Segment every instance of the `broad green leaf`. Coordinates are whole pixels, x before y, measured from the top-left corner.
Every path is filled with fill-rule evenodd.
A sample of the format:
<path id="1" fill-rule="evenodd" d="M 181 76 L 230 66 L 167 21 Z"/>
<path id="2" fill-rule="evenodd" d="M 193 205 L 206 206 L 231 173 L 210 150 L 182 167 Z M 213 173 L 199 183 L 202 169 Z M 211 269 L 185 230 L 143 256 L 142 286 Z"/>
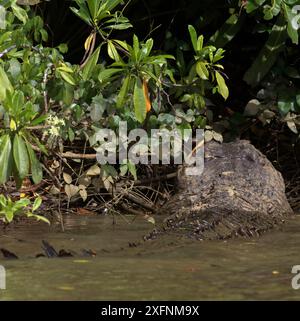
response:
<path id="1" fill-rule="evenodd" d="M 129 75 L 127 76 L 126 76 L 123 82 L 122 86 L 118 95 L 116 104 L 118 108 L 122 108 L 125 100 L 128 93 L 129 86 L 130 80 L 130 75 Z"/>
<path id="2" fill-rule="evenodd" d="M 202 35 L 198 37 L 197 44 L 197 51 L 201 51 L 203 48 L 204 39 L 203 35 Z"/>
<path id="3" fill-rule="evenodd" d="M 107 48 L 109 57 L 113 60 L 116 61 L 120 61 L 120 57 L 116 49 L 116 48 L 111 40 L 108 40 L 108 46 Z"/>
<path id="4" fill-rule="evenodd" d="M 208 80 L 209 78 L 209 72 L 206 66 L 206 63 L 201 61 L 198 61 L 196 64 L 196 70 L 199 77 L 204 80 Z"/>
<path id="5" fill-rule="evenodd" d="M 62 78 L 68 83 L 73 86 L 75 86 L 76 85 L 74 77 L 69 73 L 61 70 L 59 70 L 59 72 Z"/>
<path id="6" fill-rule="evenodd" d="M 28 18 L 27 12 L 22 8 L 15 3 L 14 2 L 11 6 L 12 9 L 15 16 L 24 24 L 27 22 Z"/>
<path id="7" fill-rule="evenodd" d="M 148 54 L 150 54 L 153 47 L 153 43 L 154 43 L 152 38 L 148 39 L 143 47 L 142 51 L 143 53 L 143 57 L 146 57 L 150 55 Z"/>
<path id="8" fill-rule="evenodd" d="M 79 9 L 74 7 L 70 7 L 70 8 L 78 17 L 84 21 L 89 25 L 92 26 L 90 15 L 88 9 L 86 7 L 82 7 Z"/>
<path id="9" fill-rule="evenodd" d="M 129 45 L 124 41 L 119 40 L 116 39 L 112 41 L 116 43 L 117 43 L 117 44 L 127 51 L 129 52 L 133 50 L 131 46 Z"/>
<path id="10" fill-rule="evenodd" d="M 135 34 L 133 37 L 133 45 L 134 59 L 135 61 L 139 61 L 140 51 L 140 46 L 138 37 Z"/>
<path id="11" fill-rule="evenodd" d="M 0 101 L 1 101 L 5 100 L 6 96 L 6 92 L 8 91 L 12 92 L 13 90 L 13 88 L 10 81 L 9 80 L 2 66 L 0 66 Z"/>
<path id="12" fill-rule="evenodd" d="M 215 74 L 218 85 L 219 92 L 223 97 L 225 100 L 227 99 L 229 95 L 229 91 L 225 81 L 222 75 L 217 71 L 215 71 Z"/>
<path id="13" fill-rule="evenodd" d="M 99 81 L 102 82 L 106 81 L 117 73 L 118 73 L 122 71 L 121 69 L 113 68 L 110 68 L 106 69 L 100 72 L 98 76 Z"/>
<path id="14" fill-rule="evenodd" d="M 33 206 L 32 207 L 32 211 L 36 211 L 41 205 L 42 201 L 42 198 L 41 197 L 37 197 L 34 202 Z"/>
<path id="15" fill-rule="evenodd" d="M 279 110 L 283 116 L 284 115 L 285 115 L 292 110 L 294 106 L 294 102 L 287 98 L 285 99 L 284 97 L 280 97 L 278 101 L 278 106 Z"/>
<path id="16" fill-rule="evenodd" d="M 283 5 L 283 6 L 287 22 L 288 22 L 288 29 L 287 27 L 288 34 L 291 39 L 293 43 L 297 45 L 299 42 L 299 38 L 298 29 L 295 29 L 293 25 L 293 19 L 296 19 L 297 17 L 297 11 L 294 13 L 290 7 L 288 5 L 284 4 Z"/>
<path id="17" fill-rule="evenodd" d="M 12 147 L 11 140 L 10 136 L 7 134 L 2 137 L 0 148 L 0 184 L 2 184 L 6 182 L 11 174 L 12 166 Z"/>
<path id="18" fill-rule="evenodd" d="M 188 28 L 192 44 L 195 52 L 197 52 L 197 33 L 195 29 L 192 25 L 189 25 Z"/>
<path id="19" fill-rule="evenodd" d="M 5 213 L 6 221 L 9 223 L 11 223 L 14 217 L 14 212 L 11 210 L 7 209 L 6 211 L 5 209 Z"/>
<path id="20" fill-rule="evenodd" d="M 83 69 L 82 72 L 83 79 L 85 80 L 89 79 L 94 69 L 97 64 L 99 57 L 100 52 L 100 48 L 99 46 L 91 56 L 86 64 Z"/>
<path id="21" fill-rule="evenodd" d="M 107 1 L 106 2 L 106 9 L 107 11 L 111 11 L 111 10 L 115 9 L 116 6 L 122 2 L 124 1 L 122 0 L 109 0 Z"/>
<path id="22" fill-rule="evenodd" d="M 281 13 L 273 27 L 269 37 L 266 43 L 260 52 L 258 56 L 251 66 L 245 74 L 243 79 L 250 85 L 254 87 L 259 84 L 262 80 L 267 74 L 277 60 L 278 55 L 284 48 L 287 37 L 287 28 L 285 18 Z"/>
<path id="23" fill-rule="evenodd" d="M 100 0 L 87 0 L 87 4 L 88 4 L 89 11 L 94 21 L 97 16 L 98 11 L 100 3 Z"/>
<path id="24" fill-rule="evenodd" d="M 15 91 L 12 97 L 12 107 L 11 111 L 12 111 L 14 116 L 17 117 L 20 113 L 21 112 L 23 107 L 25 103 L 25 98 L 23 92 L 19 91 Z"/>
<path id="25" fill-rule="evenodd" d="M 12 208 L 14 212 L 21 210 L 22 210 L 30 204 L 30 200 L 27 198 L 21 198 L 21 199 L 13 203 L 13 204 Z"/>
<path id="26" fill-rule="evenodd" d="M 48 116 L 47 115 L 44 115 L 40 116 L 31 121 L 30 125 L 33 126 L 35 126 L 43 122 L 47 119 Z"/>
<path id="27" fill-rule="evenodd" d="M 145 120 L 147 111 L 146 110 L 146 99 L 144 93 L 142 82 L 140 78 L 137 78 L 135 83 L 134 92 L 134 96 L 133 98 L 135 114 L 137 120 L 141 123 Z"/>
<path id="28" fill-rule="evenodd" d="M 13 145 L 13 152 L 14 160 L 18 173 L 19 177 L 22 179 L 26 177 L 28 175 L 29 171 L 29 160 L 28 153 L 24 139 L 18 134 L 16 134 L 14 138 Z"/>
<path id="29" fill-rule="evenodd" d="M 27 146 L 28 153 L 30 161 L 30 166 L 33 182 L 36 184 L 40 183 L 43 177 L 43 172 L 41 164 L 38 160 L 35 153 L 29 143 L 27 142 L 26 146 Z"/>
<path id="30" fill-rule="evenodd" d="M 73 69 L 65 64 L 62 64 L 61 66 L 57 68 L 57 70 L 62 71 L 69 73 L 73 73 L 74 72 Z"/>
<path id="31" fill-rule="evenodd" d="M 70 84 L 67 82 L 65 82 L 61 89 L 62 99 L 63 102 L 67 105 L 71 105 L 73 101 L 74 97 L 74 86 Z"/>

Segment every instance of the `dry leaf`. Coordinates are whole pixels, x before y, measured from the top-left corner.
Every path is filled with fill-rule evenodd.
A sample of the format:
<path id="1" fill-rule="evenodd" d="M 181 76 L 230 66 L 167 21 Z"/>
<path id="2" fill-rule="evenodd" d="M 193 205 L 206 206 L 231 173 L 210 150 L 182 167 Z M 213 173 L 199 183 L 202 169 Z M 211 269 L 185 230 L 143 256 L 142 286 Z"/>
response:
<path id="1" fill-rule="evenodd" d="M 60 193 L 60 191 L 56 186 L 52 185 L 49 191 L 52 195 L 56 195 Z"/>
<path id="2" fill-rule="evenodd" d="M 221 143 L 223 142 L 223 136 L 219 133 L 214 131 L 212 132 L 213 136 L 213 139 L 218 142 Z"/>
<path id="3" fill-rule="evenodd" d="M 98 165 L 94 165 L 92 166 L 87 170 L 86 175 L 91 176 L 95 176 L 100 175 L 101 170 Z"/>
<path id="4" fill-rule="evenodd" d="M 87 193 L 86 189 L 81 189 L 79 192 L 80 195 L 83 201 L 86 201 L 88 196 Z"/>
<path id="5" fill-rule="evenodd" d="M 154 217 L 151 216 L 146 214 L 145 216 L 144 214 L 144 218 L 150 223 L 154 225 L 156 224 Z"/>
<path id="6" fill-rule="evenodd" d="M 64 172 L 63 175 L 64 180 L 67 184 L 71 184 L 72 182 L 72 177 L 68 174 Z"/>
<path id="7" fill-rule="evenodd" d="M 71 184 L 69 185 L 65 185 L 65 192 L 67 195 L 69 199 L 70 199 L 77 194 L 79 190 L 78 186 L 76 186 Z"/>
<path id="8" fill-rule="evenodd" d="M 205 141 L 206 143 L 211 141 L 213 139 L 213 135 L 212 131 L 208 130 L 206 130 L 204 135 Z"/>

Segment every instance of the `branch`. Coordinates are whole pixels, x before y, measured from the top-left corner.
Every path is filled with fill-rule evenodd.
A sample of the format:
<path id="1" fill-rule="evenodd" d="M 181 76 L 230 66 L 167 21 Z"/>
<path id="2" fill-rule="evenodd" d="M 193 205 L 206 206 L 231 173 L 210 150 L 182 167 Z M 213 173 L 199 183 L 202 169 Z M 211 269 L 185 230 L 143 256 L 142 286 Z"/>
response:
<path id="1" fill-rule="evenodd" d="M 6 49 L 0 53 L 0 58 L 1 58 L 8 53 L 17 47 L 18 46 L 14 45 Z"/>

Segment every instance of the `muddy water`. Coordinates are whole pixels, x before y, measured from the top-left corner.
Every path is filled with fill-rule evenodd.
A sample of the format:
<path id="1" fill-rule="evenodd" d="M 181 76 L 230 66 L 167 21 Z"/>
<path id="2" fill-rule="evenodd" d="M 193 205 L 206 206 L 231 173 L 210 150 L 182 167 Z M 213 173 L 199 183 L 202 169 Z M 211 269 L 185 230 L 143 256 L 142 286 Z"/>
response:
<path id="1" fill-rule="evenodd" d="M 7 260 L 0 258 L 0 262 L 7 270 L 7 290 L 0 290 L 0 299 L 31 300 L 167 300 L 247 299 L 277 299 L 282 300 L 289 299 L 296 300 L 300 299 L 300 290 L 293 290 L 291 286 L 291 270 L 293 265 L 300 265 L 300 216 L 287 223 L 280 229 L 267 234 L 258 239 L 238 239 L 225 242 L 219 241 L 200 242 L 178 240 L 171 236 L 134 248 L 129 248 L 127 243 L 134 241 L 152 229 L 151 224 L 143 220 L 130 217 L 120 217 L 114 221 L 111 217 L 87 217 L 65 218 L 66 232 L 62 233 L 58 226 L 48 227 L 42 223 L 29 226 L 21 226 L 10 231 L 0 233 L 0 246 L 8 249 L 19 256 L 20 260 Z M 35 254 L 42 253 L 41 244 L 42 239 L 48 240 L 56 249 L 71 249 L 79 254 L 77 258 L 35 258 Z M 84 257 L 80 254 L 82 248 L 95 250 L 98 255 L 94 258 Z"/>

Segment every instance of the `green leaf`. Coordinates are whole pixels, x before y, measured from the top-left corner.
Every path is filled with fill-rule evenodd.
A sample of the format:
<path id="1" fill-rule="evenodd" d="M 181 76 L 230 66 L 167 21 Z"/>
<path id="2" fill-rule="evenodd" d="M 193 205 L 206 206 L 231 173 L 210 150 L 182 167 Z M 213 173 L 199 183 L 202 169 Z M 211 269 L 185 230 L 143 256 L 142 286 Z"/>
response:
<path id="1" fill-rule="evenodd" d="M 198 61 L 196 64 L 196 70 L 199 77 L 204 80 L 208 80 L 209 78 L 209 72 L 206 66 L 206 63 L 201 61 Z"/>
<path id="2" fill-rule="evenodd" d="M 87 8 L 82 7 L 79 9 L 78 9 L 74 7 L 70 7 L 71 11 L 76 14 L 79 18 L 86 22 L 88 25 L 92 26 L 91 21 L 91 20 L 89 12 Z"/>
<path id="3" fill-rule="evenodd" d="M 35 153 L 29 143 L 27 142 L 26 146 L 27 146 L 28 153 L 30 161 L 30 165 L 32 176 L 33 182 L 36 184 L 40 183 L 43 177 L 43 172 L 41 164 L 38 160 Z"/>
<path id="4" fill-rule="evenodd" d="M 11 174 L 12 166 L 12 147 L 11 140 L 10 136 L 7 134 L 3 136 L 2 137 L 0 148 L 0 184 L 2 184 L 6 182 Z"/>
<path id="5" fill-rule="evenodd" d="M 229 95 L 229 91 L 225 81 L 222 75 L 217 71 L 215 71 L 216 81 L 217 79 L 219 93 L 222 95 L 225 100 L 227 99 Z"/>
<path id="6" fill-rule="evenodd" d="M 124 0 L 107 0 L 109 1 L 105 1 L 106 7 L 105 5 L 105 9 L 108 11 L 111 11 L 119 4 Z"/>
<path id="7" fill-rule="evenodd" d="M 98 76 L 99 81 L 102 82 L 106 81 L 117 73 L 121 72 L 123 70 L 121 69 L 113 68 L 110 68 L 106 69 L 100 72 Z"/>
<path id="8" fill-rule="evenodd" d="M 108 45 L 107 49 L 109 57 L 115 61 L 119 61 L 121 60 L 119 55 L 116 49 L 116 48 L 111 40 L 108 40 Z"/>
<path id="9" fill-rule="evenodd" d="M 13 152 L 14 160 L 18 173 L 18 174 L 21 179 L 25 178 L 28 174 L 29 170 L 29 160 L 28 153 L 24 139 L 18 134 L 16 134 L 14 138 L 13 145 Z"/>
<path id="10" fill-rule="evenodd" d="M 41 205 L 42 201 L 42 198 L 41 197 L 37 197 L 34 202 L 33 206 L 32 207 L 32 211 L 36 211 Z"/>
<path id="11" fill-rule="evenodd" d="M 195 52 L 197 52 L 197 33 L 195 29 L 192 25 L 189 25 L 188 28 L 192 44 Z"/>
<path id="12" fill-rule="evenodd" d="M 11 6 L 13 12 L 16 17 L 24 24 L 27 22 L 28 18 L 27 12 L 22 8 L 15 3 L 14 2 Z"/>
<path id="13" fill-rule="evenodd" d="M 61 89 L 61 91 L 62 97 L 61 97 L 63 102 L 67 105 L 71 105 L 73 101 L 74 97 L 74 86 L 66 82 L 65 82 Z"/>
<path id="14" fill-rule="evenodd" d="M 31 121 L 30 125 L 33 126 L 35 126 L 43 122 L 47 119 L 48 116 L 47 115 L 44 115 L 40 116 Z"/>
<path id="15" fill-rule="evenodd" d="M 88 61 L 84 67 L 82 71 L 82 76 L 84 80 L 86 80 L 90 78 L 92 73 L 94 69 L 97 64 L 99 57 L 100 52 L 100 48 L 99 46 L 91 56 Z"/>
<path id="16" fill-rule="evenodd" d="M 34 218 L 38 221 L 41 221 L 46 223 L 50 225 L 50 221 L 46 218 L 44 216 L 38 215 L 28 212 L 27 215 L 28 218 Z"/>
<path id="17" fill-rule="evenodd" d="M 125 176 L 128 171 L 128 167 L 127 162 L 126 164 L 122 164 L 120 167 L 120 176 Z"/>
<path id="18" fill-rule="evenodd" d="M 12 92 L 13 90 L 13 88 L 10 81 L 9 80 L 3 68 L 0 65 L 0 101 L 1 101 L 5 100 L 6 96 L 6 92 L 8 91 Z"/>
<path id="19" fill-rule="evenodd" d="M 298 44 L 299 42 L 299 40 L 298 29 L 295 29 L 293 25 L 293 18 L 294 20 L 297 16 L 297 11 L 294 13 L 290 7 L 285 4 L 283 4 L 283 6 L 287 22 L 288 22 L 288 29 L 287 27 L 288 34 L 294 44 Z"/>
<path id="20" fill-rule="evenodd" d="M 245 74 L 243 79 L 250 85 L 254 87 L 259 84 L 262 80 L 267 74 L 277 60 L 278 55 L 284 48 L 287 37 L 287 28 L 284 16 L 281 14 L 278 18 L 276 23 L 273 27 L 269 37 L 266 43 L 260 52 L 258 56 L 251 66 Z"/>
<path id="21" fill-rule="evenodd" d="M 278 104 L 279 111 L 280 111 L 282 115 L 285 115 L 293 109 L 294 105 L 294 101 L 291 100 L 290 97 L 279 97 Z"/>
<path id="22" fill-rule="evenodd" d="M 201 36 L 198 37 L 197 44 L 197 50 L 200 51 L 203 49 L 204 38 L 202 34 Z"/>
<path id="23" fill-rule="evenodd" d="M 140 49 L 139 40 L 137 36 L 135 34 L 133 37 L 133 48 L 134 56 L 134 60 L 137 61 L 139 60 L 140 53 Z"/>
<path id="24" fill-rule="evenodd" d="M 59 71 L 59 72 L 62 78 L 68 83 L 73 86 L 75 86 L 76 85 L 74 77 L 70 74 L 64 71 L 60 70 Z"/>
<path id="25" fill-rule="evenodd" d="M 134 91 L 134 95 L 133 100 L 135 112 L 136 119 L 141 123 L 145 120 L 146 116 L 146 100 L 143 89 L 142 82 L 140 78 L 137 78 L 135 84 Z"/>
<path id="26" fill-rule="evenodd" d="M 64 54 L 68 52 L 68 45 L 65 43 L 61 43 L 63 44 L 58 45 L 58 47 L 57 47 L 60 52 Z"/>
<path id="27" fill-rule="evenodd" d="M 125 100 L 128 93 L 129 86 L 130 80 L 130 75 L 127 75 L 124 80 L 121 88 L 117 98 L 117 103 L 116 101 L 117 108 L 122 108 Z"/>
<path id="28" fill-rule="evenodd" d="M 142 52 L 143 50 L 143 57 L 146 57 L 150 55 L 148 54 L 150 54 L 153 47 L 153 45 L 154 43 L 152 38 L 148 39 L 143 47 Z"/>
<path id="29" fill-rule="evenodd" d="M 247 1 L 246 6 L 246 11 L 248 14 L 256 10 L 259 6 L 256 2 L 257 1 L 252 0 L 248 0 L 250 1 Z"/>
<path id="30" fill-rule="evenodd" d="M 120 30 L 125 30 L 129 28 L 133 27 L 132 24 L 128 23 L 120 23 L 118 24 L 113 24 L 105 26 L 103 29 L 107 29 Z"/>
<path id="31" fill-rule="evenodd" d="M 134 164 L 129 160 L 127 164 L 129 172 L 131 173 L 134 178 L 134 180 L 137 180 L 137 174 L 136 165 Z"/>
<path id="32" fill-rule="evenodd" d="M 128 52 L 132 51 L 133 50 L 131 46 L 124 41 L 119 40 L 115 39 L 116 40 L 112 40 Z"/>
<path id="33" fill-rule="evenodd" d="M 11 210 L 7 209 L 5 212 L 5 217 L 7 222 L 10 223 L 11 223 L 14 217 L 14 212 Z"/>
<path id="34" fill-rule="evenodd" d="M 89 11 L 93 19 L 94 20 L 97 16 L 98 11 L 100 3 L 100 1 L 98 0 L 87 0 L 87 4 L 88 4 Z"/>
<path id="35" fill-rule="evenodd" d="M 25 103 L 25 98 L 23 92 L 19 91 L 15 91 L 12 97 L 12 108 L 14 116 L 17 116 L 21 111 Z"/>

